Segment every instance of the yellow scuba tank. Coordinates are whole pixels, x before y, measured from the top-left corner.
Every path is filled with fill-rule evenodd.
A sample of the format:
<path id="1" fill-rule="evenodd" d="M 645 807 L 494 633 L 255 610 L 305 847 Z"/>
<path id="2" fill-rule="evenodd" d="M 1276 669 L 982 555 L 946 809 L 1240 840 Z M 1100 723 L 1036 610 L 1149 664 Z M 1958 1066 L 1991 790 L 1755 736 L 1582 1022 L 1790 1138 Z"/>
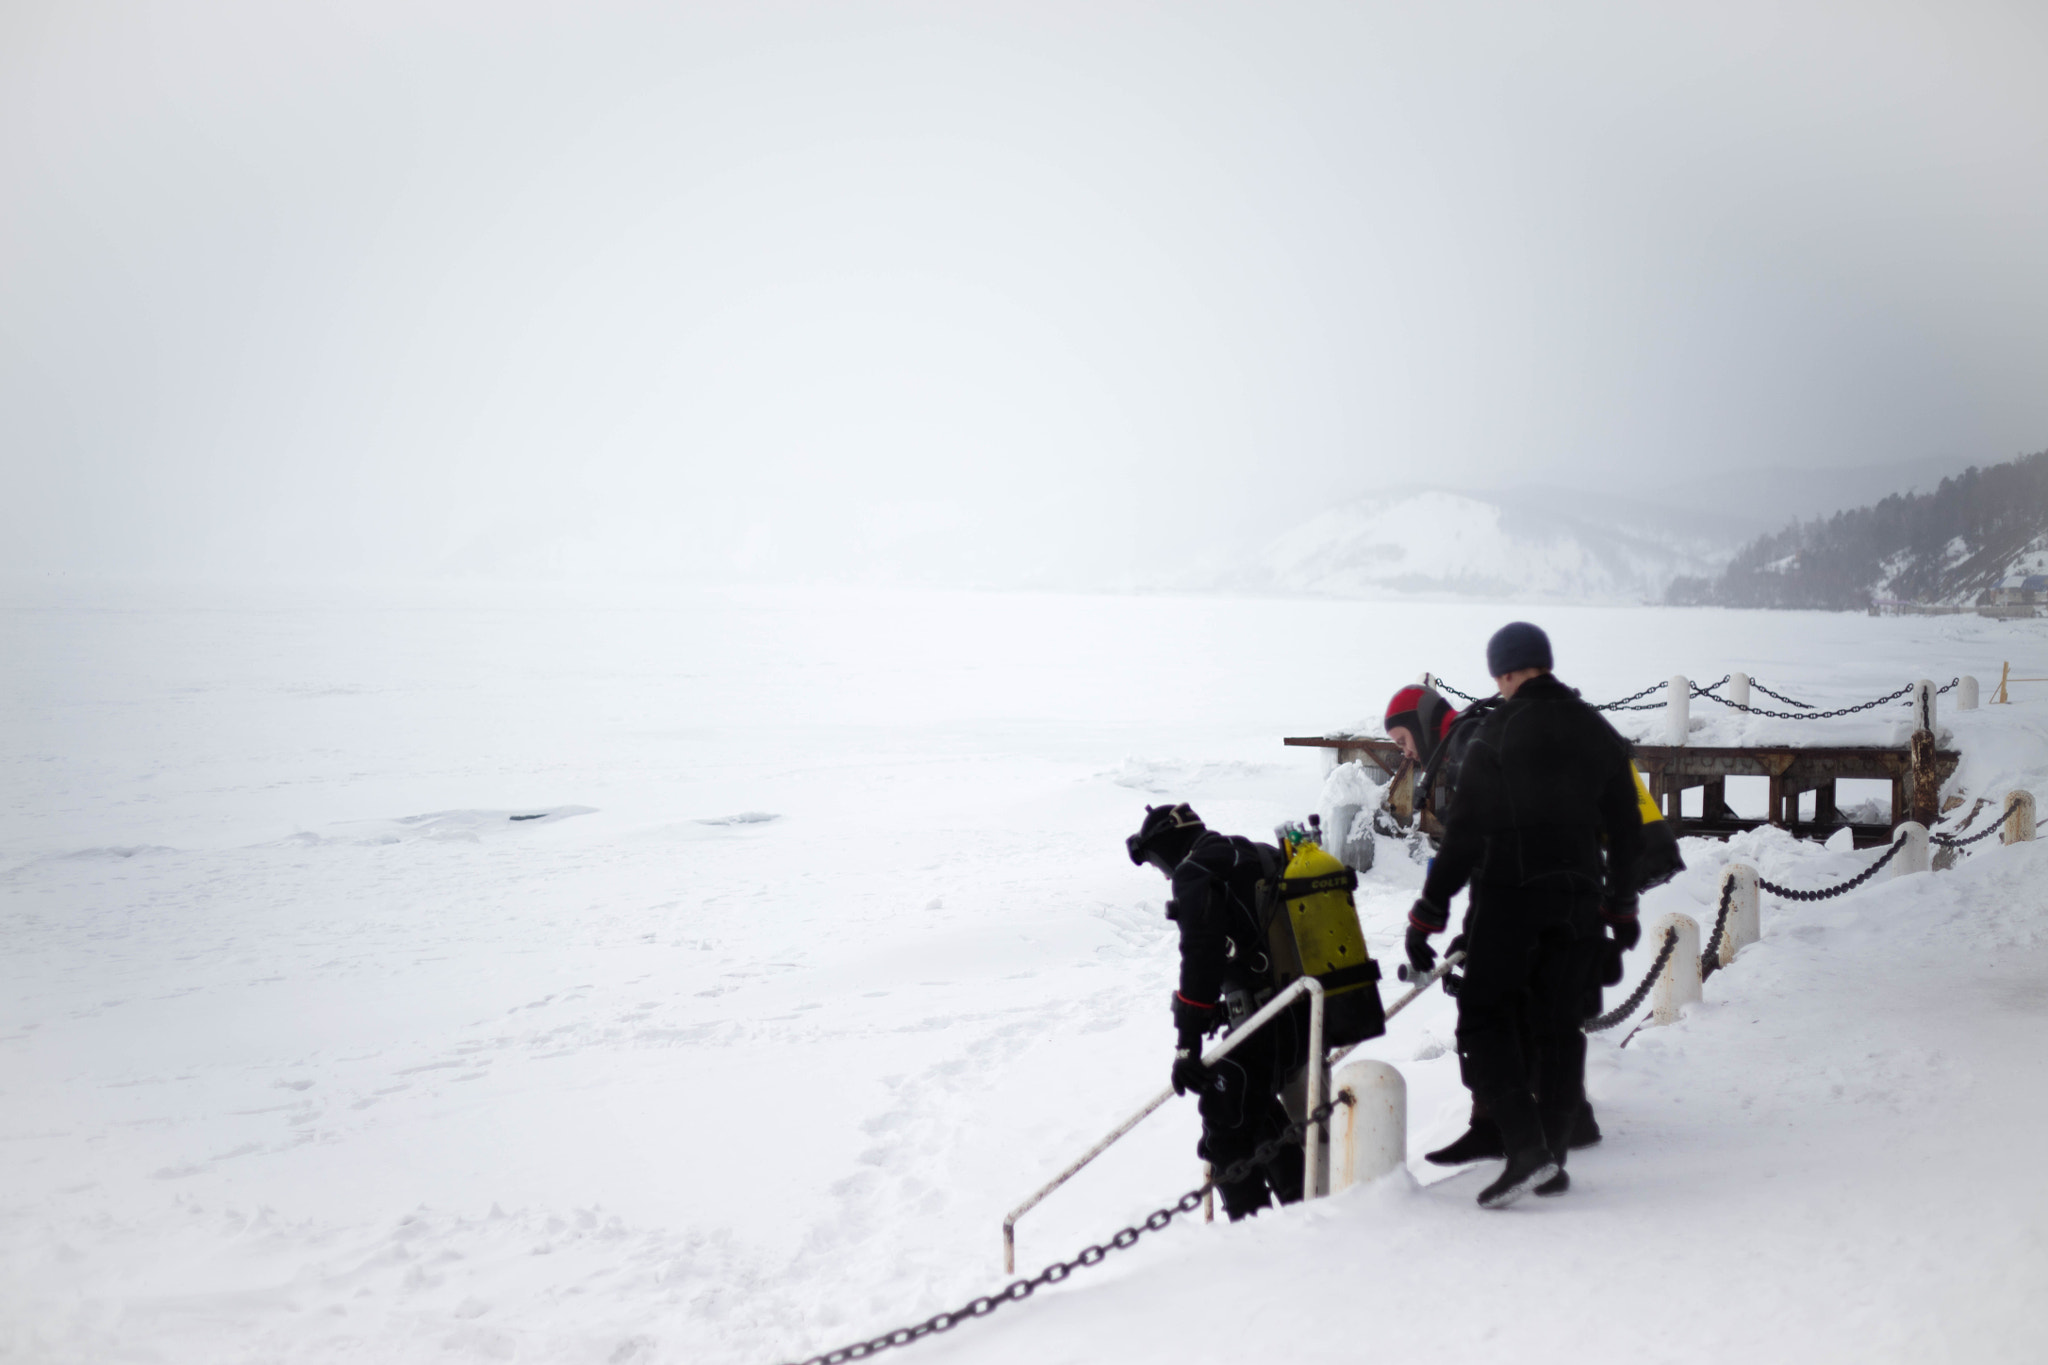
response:
<path id="1" fill-rule="evenodd" d="M 1357 915 L 1353 894 L 1358 875 L 1321 847 L 1317 832 L 1290 825 L 1281 827 L 1281 852 L 1288 859 L 1277 881 L 1264 884 L 1266 929 L 1275 988 L 1283 988 L 1301 975 L 1314 975 L 1322 984 L 1325 996 L 1325 1042 L 1336 1047 L 1384 1033 L 1384 1016 L 1378 992 L 1379 966 L 1371 957 Z"/>
<path id="2" fill-rule="evenodd" d="M 1636 891 L 1645 890 L 1669 881 L 1685 868 L 1675 832 L 1663 816 L 1640 771 L 1631 763 L 1631 772 L 1636 783 L 1643 828 L 1642 854 L 1636 866 Z"/>
<path id="3" fill-rule="evenodd" d="M 1647 784 L 1639 769 L 1631 762 L 1630 767 L 1638 792 L 1639 809 L 1644 827 L 1663 819 L 1660 808 L 1650 792 Z"/>

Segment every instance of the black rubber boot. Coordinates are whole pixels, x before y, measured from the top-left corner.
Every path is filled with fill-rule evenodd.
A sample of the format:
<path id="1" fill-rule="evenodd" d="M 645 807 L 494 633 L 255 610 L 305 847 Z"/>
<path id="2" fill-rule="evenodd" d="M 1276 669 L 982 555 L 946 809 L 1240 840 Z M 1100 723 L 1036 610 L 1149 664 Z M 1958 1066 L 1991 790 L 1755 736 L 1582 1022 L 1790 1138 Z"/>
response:
<path id="1" fill-rule="evenodd" d="M 1493 1115 L 1507 1152 L 1506 1166 L 1501 1176 L 1479 1193 L 1477 1201 L 1482 1208 L 1495 1209 L 1510 1206 L 1537 1185 L 1549 1180 L 1561 1169 L 1546 1140 L 1544 1119 L 1539 1115 L 1532 1097 L 1526 1092 L 1503 1091 L 1497 1096 L 1487 1095 L 1487 1108 Z"/>
<path id="2" fill-rule="evenodd" d="M 1603 1137 L 1589 1100 L 1582 1103 L 1570 1136 L 1569 1148 L 1579 1149 L 1598 1144 Z"/>
<path id="3" fill-rule="evenodd" d="M 1424 1159 L 1431 1163 L 1444 1166 L 1455 1166 L 1482 1160 L 1503 1158 L 1506 1154 L 1498 1126 L 1489 1117 L 1474 1116 L 1467 1131 L 1449 1145 L 1426 1154 Z"/>
<path id="4" fill-rule="evenodd" d="M 1495 1209 L 1508 1207 L 1535 1188 L 1562 1174 L 1555 1159 L 1545 1147 L 1538 1145 L 1517 1150 L 1508 1157 L 1506 1167 L 1499 1178 L 1480 1192 L 1477 1201 L 1482 1208 Z"/>
<path id="5" fill-rule="evenodd" d="M 1228 1220 L 1234 1222 L 1253 1216 L 1271 1205 L 1268 1185 L 1262 1173 L 1256 1170 L 1244 1179 L 1229 1185 L 1217 1186 Z"/>
<path id="6" fill-rule="evenodd" d="M 1534 1185 L 1533 1192 L 1539 1196 L 1552 1197 L 1565 1193 L 1570 1188 L 1570 1180 L 1565 1168 L 1569 1145 L 1577 1145 L 1581 1122 L 1590 1116 L 1590 1109 L 1583 1104 L 1576 1109 L 1562 1113 L 1546 1112 L 1542 1113 L 1542 1127 L 1546 1145 L 1553 1154 L 1557 1168 L 1555 1175 Z"/>

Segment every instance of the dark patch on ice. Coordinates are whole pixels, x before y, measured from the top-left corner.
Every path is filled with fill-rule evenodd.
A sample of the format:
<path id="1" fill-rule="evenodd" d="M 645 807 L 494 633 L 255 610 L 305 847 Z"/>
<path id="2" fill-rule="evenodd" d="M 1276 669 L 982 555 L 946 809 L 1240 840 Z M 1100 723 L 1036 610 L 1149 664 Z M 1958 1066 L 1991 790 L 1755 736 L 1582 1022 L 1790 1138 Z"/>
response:
<path id="1" fill-rule="evenodd" d="M 332 826 L 333 833 L 298 832 L 282 842 L 306 845 L 346 844 L 367 845 L 394 845 L 418 839 L 476 842 L 482 834 L 502 831 L 508 823 L 550 823 L 596 812 L 594 807 L 569 805 L 538 810 L 482 809 L 446 810 L 384 820 L 354 821 Z"/>
<path id="2" fill-rule="evenodd" d="M 698 819 L 697 823 L 710 826 L 725 826 L 764 823 L 780 819 L 779 814 L 754 811 L 746 811 L 728 816 Z"/>
<path id="3" fill-rule="evenodd" d="M 145 854 L 175 852 L 169 847 L 152 845 L 108 846 L 86 848 L 59 856 L 66 860 L 101 860 L 126 859 Z"/>

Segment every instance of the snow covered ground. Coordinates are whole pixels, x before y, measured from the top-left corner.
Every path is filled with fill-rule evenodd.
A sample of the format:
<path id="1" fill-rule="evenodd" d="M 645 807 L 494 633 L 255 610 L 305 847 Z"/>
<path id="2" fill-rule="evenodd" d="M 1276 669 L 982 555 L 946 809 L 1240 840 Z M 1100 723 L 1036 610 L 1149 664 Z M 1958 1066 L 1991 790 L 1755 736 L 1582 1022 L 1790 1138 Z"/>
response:
<path id="1" fill-rule="evenodd" d="M 0 1152 L 0 1360 L 775 1362 L 911 1321 L 999 1285 L 1001 1213 L 1164 1082 L 1174 946 L 1159 879 L 1122 856 L 1144 802 L 1186 798 L 1220 827 L 1259 833 L 1318 804 L 1322 759 L 1278 737 L 1352 726 L 1423 668 L 1476 684 L 1485 635 L 1514 614 L 1551 628 L 1565 679 L 1606 700 L 1679 672 L 1710 681 L 1733 667 L 1816 704 L 1863 700 L 1916 677 L 2048 671 L 2040 625 L 1936 618 L 1381 603 L 762 590 L 662 596 L 13 594 L 0 617 L 6 779 L 0 794 Z M 1885 881 L 1817 906 L 1765 900 L 1763 933 L 1680 1026 L 1595 1040 L 1590 1079 L 1608 1140 L 1574 1158 L 1571 1194 L 1488 1215 L 1471 1204 L 1487 1168 L 1395 1179 L 1235 1227 L 1190 1222 L 903 1358 L 1056 1361 L 1231 1359 L 2022 1361 L 2048 1356 L 2048 1175 L 2032 1156 L 2048 1118 L 2048 854 L 1988 844 L 1947 873 Z M 1023 1222 L 1026 1268 L 1100 1237 L 1196 1183 L 1193 1113 L 1180 1101 Z M 2008 707 L 1945 715 L 1971 796 L 2048 787 L 2048 686 Z M 1403 1068 L 1416 1154 L 1461 1127 L 1449 1002 L 1431 995 L 1365 1050 Z M 1716 868 L 1737 855 L 1792 885 L 1833 883 L 1874 857 L 1763 834 L 1685 847 L 1694 868 L 1647 905 L 1706 918 Z M 1360 899 L 1374 951 L 1391 960 L 1420 869 L 1388 841 Z"/>

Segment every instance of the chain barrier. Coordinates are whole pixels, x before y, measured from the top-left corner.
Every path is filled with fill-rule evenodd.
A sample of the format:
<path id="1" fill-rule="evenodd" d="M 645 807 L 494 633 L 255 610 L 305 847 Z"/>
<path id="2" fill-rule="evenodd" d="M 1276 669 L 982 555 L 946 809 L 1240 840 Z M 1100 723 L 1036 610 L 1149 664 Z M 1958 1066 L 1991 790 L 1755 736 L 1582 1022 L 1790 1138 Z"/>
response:
<path id="1" fill-rule="evenodd" d="M 1731 909 L 1735 882 L 1730 878 L 1723 881 L 1717 916 L 1711 935 L 1701 957 L 1701 977 L 1702 983 L 1719 968 L 1718 956 L 1724 936 L 1726 923 Z"/>
<path id="2" fill-rule="evenodd" d="M 1134 1246 L 1145 1232 L 1163 1230 L 1178 1216 L 1198 1209 L 1211 1188 L 1232 1183 L 1276 1159 L 1288 1146 L 1301 1143 L 1310 1126 L 1325 1123 L 1337 1107 L 1353 1102 L 1349 1096 L 1333 1098 L 1256 1147 L 1251 1153 L 1165 1206 L 1155 1210 L 1139 1223 L 1124 1227 L 1102 1243 L 1088 1245 L 1068 1261 L 1051 1263 L 1033 1277 L 1015 1280 L 996 1293 L 978 1297 L 957 1309 L 937 1313 L 921 1322 L 807 1358 L 800 1365 L 838 1365 L 867 1358 L 882 1351 L 911 1344 L 933 1334 L 948 1331 L 965 1320 L 987 1316 L 1005 1303 L 1022 1302 L 1043 1287 L 1060 1283 L 1077 1269 L 1097 1265 L 1112 1251 Z"/>
<path id="3" fill-rule="evenodd" d="M 1789 888 L 1760 877 L 1758 883 L 1760 889 L 1790 900 L 1808 902 L 1827 900 L 1845 893 L 1865 883 L 1892 860 L 1906 844 L 1906 838 L 1896 838 L 1886 853 L 1860 873 L 1843 883 L 1831 888 L 1808 890 Z"/>
<path id="4" fill-rule="evenodd" d="M 1592 1033 L 1611 1028 L 1627 1019 L 1647 996 L 1653 984 L 1668 962 L 1678 942 L 1678 930 L 1674 927 L 1667 930 L 1664 941 L 1648 972 L 1638 986 L 1618 1008 L 1585 1023 L 1581 1031 Z"/>
<path id="5" fill-rule="evenodd" d="M 1946 848 L 1962 848 L 1976 843 L 1999 831 L 2019 805 L 2018 801 L 2010 801 L 1999 817 L 1973 835 L 1963 836 L 1939 833 L 1930 833 L 1930 843 Z"/>
<path id="6" fill-rule="evenodd" d="M 1725 706 L 1749 714 L 1782 719 L 1828 719 L 1859 713 L 1903 698 L 1913 690 L 1914 683 L 1867 702 L 1831 710 L 1817 710 L 1813 705 L 1788 697 L 1752 680 L 1750 686 L 1754 690 L 1799 710 L 1778 711 L 1736 703 L 1720 695 L 1717 690 L 1732 680 L 1732 674 L 1727 674 L 1712 684 L 1689 683 L 1691 696 L 1709 698 Z M 1669 684 L 1658 683 L 1612 702 L 1594 705 L 1592 709 L 1603 712 L 1614 711 L 1643 712 L 1663 709 L 1668 703 L 1661 701 L 1636 704 Z M 1435 688 L 1469 704 L 1479 699 L 1438 679 L 1432 679 Z M 1937 695 L 1945 694 L 1959 686 L 1960 676 L 1935 689 Z"/>
<path id="7" fill-rule="evenodd" d="M 1814 710 L 1783 712 L 1739 704 L 1719 695 L 1710 688 L 1700 688 L 1698 694 L 1709 697 L 1720 704 L 1745 713 L 1773 718 L 1808 720 L 1834 718 L 1862 712 L 1903 698 L 1913 690 L 1914 684 L 1909 684 L 1893 692 L 1867 702 L 1827 711 Z"/>

